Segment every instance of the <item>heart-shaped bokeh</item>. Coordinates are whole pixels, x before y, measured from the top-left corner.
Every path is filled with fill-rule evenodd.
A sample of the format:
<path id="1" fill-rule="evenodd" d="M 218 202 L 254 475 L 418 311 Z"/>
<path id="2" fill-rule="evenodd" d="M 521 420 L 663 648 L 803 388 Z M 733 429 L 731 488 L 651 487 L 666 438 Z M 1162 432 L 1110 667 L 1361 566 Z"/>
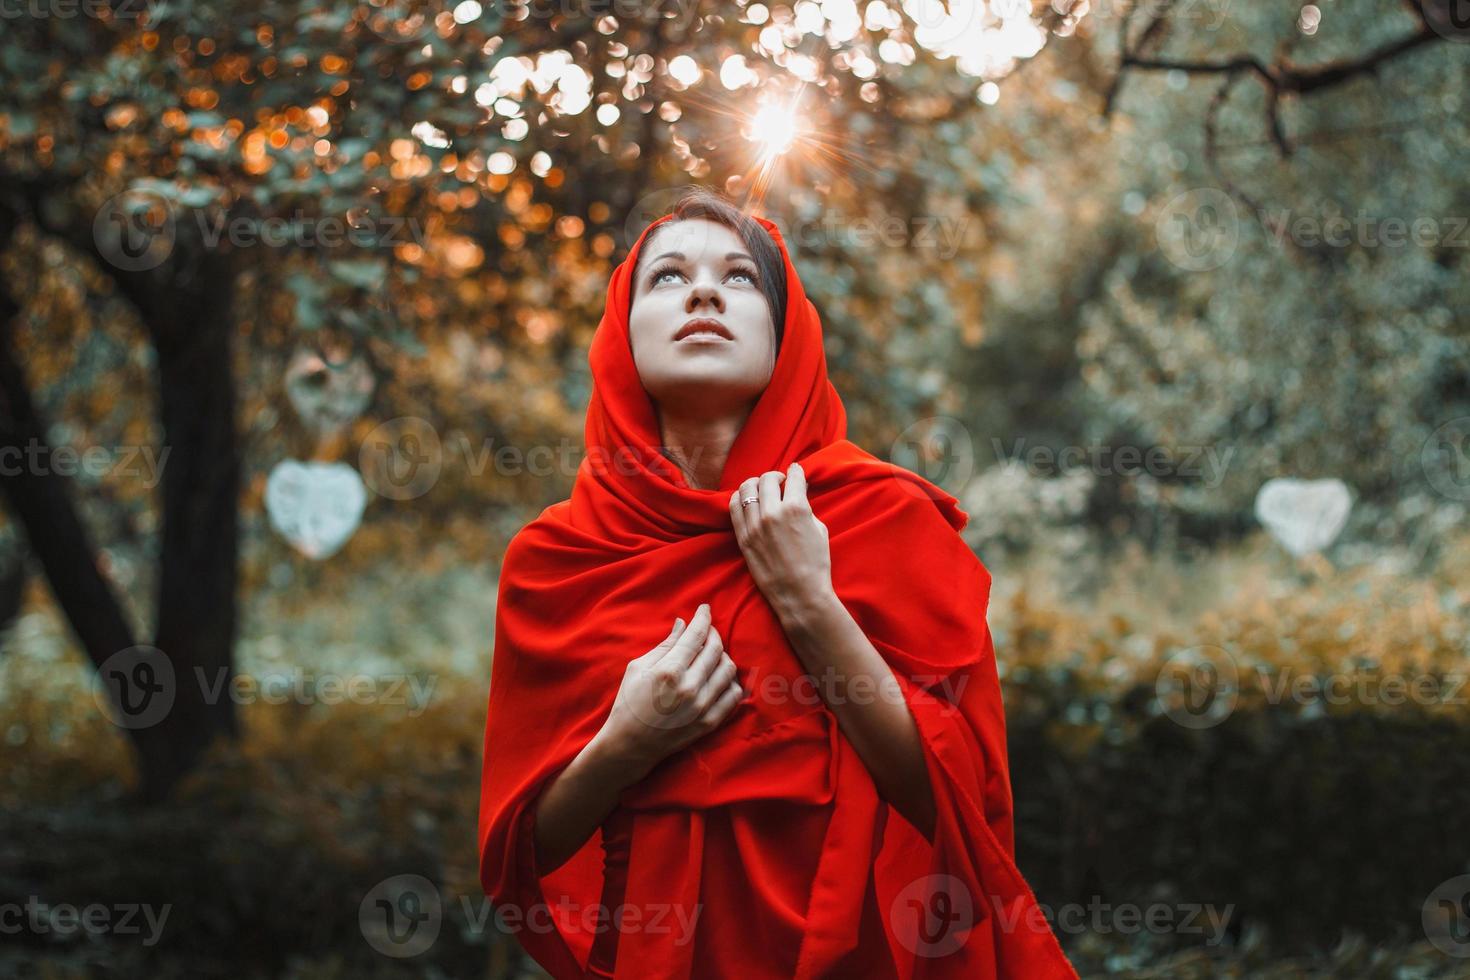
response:
<path id="1" fill-rule="evenodd" d="M 344 463 L 325 463 L 284 460 L 272 468 L 265 491 L 265 505 L 272 526 L 300 552 L 313 559 L 324 559 L 337 552 L 352 536 L 359 526 L 367 499 L 367 491 L 357 471 Z"/>
<path id="2" fill-rule="evenodd" d="M 1346 524 L 1351 508 L 1351 494 L 1345 483 L 1338 479 L 1303 480 L 1292 478 L 1275 478 L 1267 481 L 1258 492 L 1254 507 L 1256 517 L 1278 542 L 1294 555 L 1302 556 L 1324 550 L 1334 542 Z"/>
<path id="3" fill-rule="evenodd" d="M 296 412 L 309 427 L 322 434 L 338 431 L 357 418 L 369 404 L 375 387 L 375 378 L 366 357 L 357 352 L 340 362 L 331 362 L 319 352 L 304 347 L 294 352 L 285 372 L 285 385 L 288 398 Z"/>

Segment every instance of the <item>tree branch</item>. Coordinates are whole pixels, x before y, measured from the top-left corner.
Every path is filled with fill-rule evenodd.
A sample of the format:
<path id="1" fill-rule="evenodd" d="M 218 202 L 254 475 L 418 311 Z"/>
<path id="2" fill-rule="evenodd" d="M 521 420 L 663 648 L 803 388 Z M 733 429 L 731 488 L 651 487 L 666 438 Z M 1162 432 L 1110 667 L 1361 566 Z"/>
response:
<path id="1" fill-rule="evenodd" d="M 1443 39 L 1428 23 L 1421 8 L 1411 3 L 1420 22 L 1419 29 L 1358 57 L 1309 67 L 1298 67 L 1283 59 L 1270 65 L 1249 54 L 1214 60 L 1195 60 L 1158 57 L 1144 53 L 1162 34 L 1168 10 L 1156 15 L 1135 45 L 1130 43 L 1129 30 L 1133 9 L 1126 10 L 1122 18 L 1120 48 L 1122 52 L 1117 76 L 1105 95 L 1102 113 L 1106 118 L 1113 111 L 1124 79 L 1130 70 L 1159 71 L 1177 71 L 1192 75 L 1225 75 L 1227 82 L 1212 104 L 1212 110 L 1218 111 L 1222 96 L 1243 73 L 1253 74 L 1261 83 L 1266 93 L 1266 123 L 1281 158 L 1291 156 L 1292 148 L 1280 118 L 1280 101 L 1284 96 L 1312 94 L 1341 85 L 1358 77 L 1373 74 L 1383 65 L 1423 46 Z"/>
<path id="2" fill-rule="evenodd" d="M 38 558 L 57 601 L 90 660 L 99 668 L 110 656 L 137 644 L 121 603 L 97 564 L 97 551 L 73 502 L 70 481 L 49 465 L 53 454 L 45 437 L 46 427 L 34 407 L 23 371 L 13 349 L 14 322 L 20 314 L 20 304 L 0 280 L 0 456 L 8 461 L 3 482 L 4 495 L 19 524 L 25 528 L 32 553 Z M 0 252 L 8 246 L 20 217 L 7 201 L 0 201 Z"/>

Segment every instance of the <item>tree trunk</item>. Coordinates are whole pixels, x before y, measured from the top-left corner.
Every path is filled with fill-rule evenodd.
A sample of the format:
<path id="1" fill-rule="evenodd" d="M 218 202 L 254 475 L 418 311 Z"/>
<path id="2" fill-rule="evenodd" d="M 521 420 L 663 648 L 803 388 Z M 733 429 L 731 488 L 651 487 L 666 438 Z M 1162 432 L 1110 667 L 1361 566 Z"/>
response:
<path id="1" fill-rule="evenodd" d="M 161 737 L 141 753 L 146 797 L 160 798 L 197 765 L 210 742 L 218 736 L 233 737 L 238 733 L 230 683 L 234 676 L 233 647 L 237 623 L 238 499 L 240 480 L 239 443 L 235 426 L 235 394 L 232 367 L 232 270 L 226 257 L 210 254 L 193 270 L 198 277 L 172 296 L 173 302 L 148 312 L 157 355 L 159 403 L 167 460 L 163 463 L 161 544 L 155 645 L 169 657 L 176 673 L 178 699 L 159 729 Z"/>
<path id="2" fill-rule="evenodd" d="M 110 268 L 104 258 L 89 250 L 137 307 L 157 353 L 159 405 L 163 432 L 160 545 L 155 646 L 168 657 L 174 700 L 162 715 L 124 708 L 115 717 L 132 739 L 139 767 L 141 796 L 147 803 L 162 800 L 199 762 L 213 739 L 236 735 L 234 704 L 230 696 L 237 611 L 239 444 L 236 431 L 232 351 L 233 268 L 229 256 L 208 252 L 178 255 L 167 266 L 142 274 Z M 111 656 L 137 645 L 120 603 L 95 561 L 96 551 L 71 501 L 69 480 L 30 460 L 50 461 L 42 420 L 37 417 L 19 360 L 12 347 L 12 322 L 20 308 L 0 282 L 0 461 L 9 464 L 19 448 L 22 466 L 5 466 L 4 492 L 46 574 L 58 602 L 90 659 L 100 671 Z M 119 684 L 156 683 L 158 674 L 137 673 L 136 664 L 124 664 L 125 679 L 103 676 L 116 704 L 120 703 Z M 20 212 L 0 200 L 0 250 L 8 244 Z M 62 235 L 86 250 L 90 235 Z"/>

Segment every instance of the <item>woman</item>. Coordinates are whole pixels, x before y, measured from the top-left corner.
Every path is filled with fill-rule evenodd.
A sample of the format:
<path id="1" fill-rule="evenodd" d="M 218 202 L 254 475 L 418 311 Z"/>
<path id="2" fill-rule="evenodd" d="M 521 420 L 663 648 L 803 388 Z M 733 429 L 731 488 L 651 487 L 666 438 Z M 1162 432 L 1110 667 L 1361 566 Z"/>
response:
<path id="1" fill-rule="evenodd" d="M 800 284 L 777 226 L 698 191 L 646 229 L 613 275 L 589 356 L 594 384 L 585 427 L 586 451 L 569 500 L 550 506 L 513 538 L 502 564 L 487 722 L 479 833 L 482 886 L 530 953 L 556 978 L 1076 977 L 1015 864 L 1004 720 L 986 612 L 990 576 L 957 533 L 968 519 L 951 494 L 847 442 L 845 409 L 827 377 L 820 323 Z"/>

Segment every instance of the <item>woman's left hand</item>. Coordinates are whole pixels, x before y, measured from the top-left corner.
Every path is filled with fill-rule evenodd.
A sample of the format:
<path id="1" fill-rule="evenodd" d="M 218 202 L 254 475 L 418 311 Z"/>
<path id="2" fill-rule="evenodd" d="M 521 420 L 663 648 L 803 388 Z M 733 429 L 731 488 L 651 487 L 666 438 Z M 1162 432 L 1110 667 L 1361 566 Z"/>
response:
<path id="1" fill-rule="evenodd" d="M 815 517 L 808 500 L 805 474 L 798 463 L 792 463 L 787 472 L 770 471 L 744 481 L 731 497 L 729 505 L 735 536 L 754 580 L 779 617 L 783 618 L 820 604 L 833 594 L 827 526 Z M 758 498 L 747 505 L 741 502 L 750 497 Z"/>

